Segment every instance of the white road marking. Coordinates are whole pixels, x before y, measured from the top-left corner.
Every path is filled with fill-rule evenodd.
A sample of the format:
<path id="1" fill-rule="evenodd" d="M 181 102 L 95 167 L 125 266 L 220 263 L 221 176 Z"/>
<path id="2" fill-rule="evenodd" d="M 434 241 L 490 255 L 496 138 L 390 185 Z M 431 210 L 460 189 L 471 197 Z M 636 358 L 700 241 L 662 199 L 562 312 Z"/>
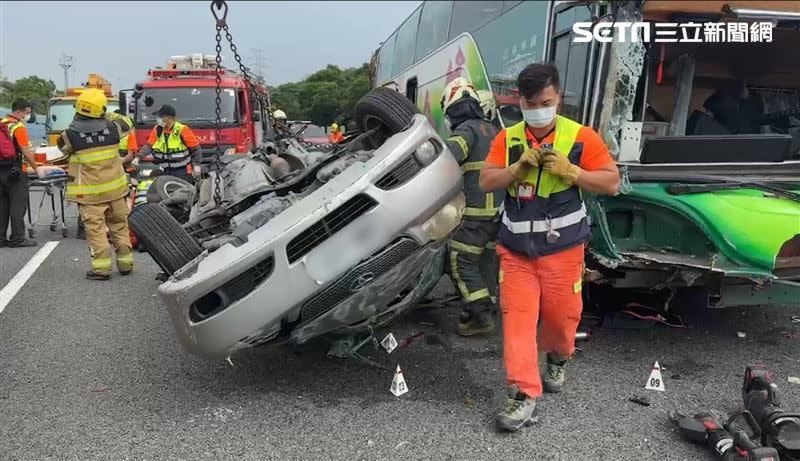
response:
<path id="1" fill-rule="evenodd" d="M 0 313 L 2 313 L 6 307 L 14 297 L 59 243 L 58 241 L 49 241 L 42 246 L 39 250 L 8 283 L 0 292 Z"/>

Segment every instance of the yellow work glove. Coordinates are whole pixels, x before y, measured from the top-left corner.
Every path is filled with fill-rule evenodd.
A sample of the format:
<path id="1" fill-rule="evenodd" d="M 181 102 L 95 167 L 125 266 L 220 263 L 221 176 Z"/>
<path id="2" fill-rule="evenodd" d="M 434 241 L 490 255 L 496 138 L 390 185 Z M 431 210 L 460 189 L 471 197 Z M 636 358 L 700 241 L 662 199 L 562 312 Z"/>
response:
<path id="1" fill-rule="evenodd" d="M 561 154 L 554 151 L 547 151 L 542 154 L 542 163 L 544 171 L 558 177 L 562 180 L 570 184 L 574 184 L 577 180 L 581 172 L 580 167 L 571 163 L 567 156 Z"/>
<path id="2" fill-rule="evenodd" d="M 519 180 L 525 179 L 533 167 L 538 167 L 541 163 L 542 159 L 540 151 L 536 149 L 528 148 L 521 156 L 519 160 L 508 167 L 509 170 L 514 177 Z"/>

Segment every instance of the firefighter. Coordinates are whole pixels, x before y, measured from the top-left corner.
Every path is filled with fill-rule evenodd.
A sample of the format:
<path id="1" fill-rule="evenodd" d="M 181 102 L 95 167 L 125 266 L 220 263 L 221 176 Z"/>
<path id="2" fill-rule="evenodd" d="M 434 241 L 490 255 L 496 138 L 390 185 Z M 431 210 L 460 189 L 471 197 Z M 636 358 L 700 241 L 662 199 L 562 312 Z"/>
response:
<path id="1" fill-rule="evenodd" d="M 619 172 L 604 142 L 593 129 L 557 114 L 561 96 L 558 70 L 551 64 L 538 63 L 527 66 L 517 77 L 523 121 L 504 130 L 497 136 L 480 174 L 480 188 L 486 192 L 507 190 L 498 237 L 497 252 L 500 258 L 500 301 L 503 325 L 503 352 L 509 395 L 505 408 L 495 419 L 500 430 L 515 431 L 532 422 L 537 398 L 544 392 L 561 392 L 564 383 L 566 362 L 574 352 L 574 340 L 582 309 L 582 282 L 584 246 L 591 236 L 582 192 L 613 195 L 617 193 L 620 181 Z M 538 349 L 547 352 L 546 370 L 540 378 L 538 362 Z"/>
<path id="2" fill-rule="evenodd" d="M 170 105 L 164 104 L 153 114 L 157 116 L 157 123 L 151 132 L 147 141 L 135 156 L 133 163 L 136 168 L 140 159 L 152 153 L 156 167 L 160 168 L 166 175 L 178 177 L 191 182 L 192 178 L 192 172 L 199 169 L 200 142 L 189 126 L 176 121 L 176 110 Z"/>
<path id="3" fill-rule="evenodd" d="M 496 205 L 502 201 L 503 194 L 483 193 L 479 187 L 479 172 L 489 151 L 492 141 L 497 134 L 497 129 L 486 119 L 476 89 L 463 78 L 458 78 L 447 84 L 440 104 L 452 133 L 446 143 L 461 165 L 464 177 L 463 190 L 467 201 L 462 225 L 449 243 L 449 272 L 465 303 L 457 325 L 457 332 L 463 336 L 488 334 L 494 331 L 493 314 L 495 310 L 489 287 L 495 283 L 491 280 L 485 280 L 481 270 L 481 263 L 485 254 L 494 260 L 494 242 L 499 224 L 495 219 L 498 209 Z"/>
<path id="4" fill-rule="evenodd" d="M 84 225 L 92 259 L 91 270 L 87 272 L 86 278 L 92 280 L 108 280 L 111 276 L 112 268 L 111 249 L 106 233 L 107 229 L 115 250 L 117 268 L 122 276 L 132 273 L 134 263 L 127 220 L 129 210 L 126 199 L 128 194 L 128 181 L 118 151 L 120 140 L 129 132 L 128 125 L 121 120 L 111 121 L 106 118 L 107 98 L 101 90 L 89 89 L 80 94 L 75 104 L 76 113 L 71 124 L 61 135 L 58 141 L 58 147 L 69 159 L 69 177 L 66 190 L 67 200 L 78 204 L 81 221 Z"/>
<path id="5" fill-rule="evenodd" d="M 272 112 L 273 126 L 274 136 L 274 140 L 278 140 L 286 138 L 290 136 L 290 129 L 288 125 L 287 116 L 283 110 L 277 109 Z"/>
<path id="6" fill-rule="evenodd" d="M 133 159 L 135 152 L 138 148 L 136 141 L 134 128 L 132 119 L 124 115 L 121 109 L 118 109 L 107 115 L 107 119 L 112 121 L 119 120 L 125 123 L 129 130 L 128 134 L 124 135 L 121 139 L 118 147 L 120 156 L 123 160 L 123 165 L 127 164 Z M 85 239 L 85 229 L 81 220 L 78 220 L 78 230 L 76 236 L 79 239 Z"/>

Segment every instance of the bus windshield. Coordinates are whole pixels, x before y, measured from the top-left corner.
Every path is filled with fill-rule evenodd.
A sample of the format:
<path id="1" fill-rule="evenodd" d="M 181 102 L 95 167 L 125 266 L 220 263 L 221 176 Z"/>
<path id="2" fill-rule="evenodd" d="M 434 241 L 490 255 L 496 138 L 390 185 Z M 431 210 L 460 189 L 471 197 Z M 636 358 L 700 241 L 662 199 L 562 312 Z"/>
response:
<path id="1" fill-rule="evenodd" d="M 155 124 L 157 116 L 155 113 L 162 105 L 167 104 L 175 108 L 177 120 L 195 126 L 212 126 L 215 122 L 215 100 L 216 96 L 214 87 L 170 87 L 168 88 L 147 88 L 137 102 L 136 117 L 137 124 Z M 232 124 L 237 122 L 235 90 L 231 88 L 223 88 L 221 94 L 221 120 L 223 124 Z"/>

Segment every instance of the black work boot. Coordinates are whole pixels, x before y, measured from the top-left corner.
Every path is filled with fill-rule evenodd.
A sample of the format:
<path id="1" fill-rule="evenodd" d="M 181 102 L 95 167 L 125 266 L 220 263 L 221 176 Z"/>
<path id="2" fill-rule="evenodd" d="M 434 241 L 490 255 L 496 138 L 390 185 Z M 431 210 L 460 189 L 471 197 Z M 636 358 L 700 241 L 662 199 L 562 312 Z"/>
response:
<path id="1" fill-rule="evenodd" d="M 490 300 L 482 300 L 465 307 L 460 316 L 457 329 L 459 335 L 466 337 L 480 335 L 488 335 L 494 332 L 495 328 L 494 320 L 492 315 L 493 305 Z"/>
<path id="2" fill-rule="evenodd" d="M 24 239 L 14 241 L 10 241 L 7 243 L 7 247 L 12 248 L 32 247 L 38 245 L 36 241 L 29 240 L 22 238 Z"/>

